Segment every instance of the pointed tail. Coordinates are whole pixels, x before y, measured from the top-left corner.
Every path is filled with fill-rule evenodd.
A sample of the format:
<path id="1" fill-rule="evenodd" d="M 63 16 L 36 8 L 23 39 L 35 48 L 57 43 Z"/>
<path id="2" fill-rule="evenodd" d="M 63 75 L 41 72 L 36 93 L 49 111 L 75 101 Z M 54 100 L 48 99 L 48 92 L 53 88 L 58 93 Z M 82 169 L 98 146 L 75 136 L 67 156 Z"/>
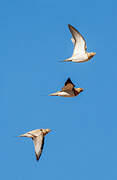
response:
<path id="1" fill-rule="evenodd" d="M 60 62 L 69 62 L 73 60 L 70 59 L 67 59 L 59 61 Z"/>
<path id="2" fill-rule="evenodd" d="M 49 94 L 49 96 L 58 96 L 58 92 L 54 92 L 56 93 Z"/>
<path id="3" fill-rule="evenodd" d="M 20 135 L 16 137 L 28 137 L 24 134 Z"/>
<path id="4" fill-rule="evenodd" d="M 22 135 L 16 137 L 28 137 L 32 138 L 32 135 L 27 133 L 26 134 L 22 134 Z"/>

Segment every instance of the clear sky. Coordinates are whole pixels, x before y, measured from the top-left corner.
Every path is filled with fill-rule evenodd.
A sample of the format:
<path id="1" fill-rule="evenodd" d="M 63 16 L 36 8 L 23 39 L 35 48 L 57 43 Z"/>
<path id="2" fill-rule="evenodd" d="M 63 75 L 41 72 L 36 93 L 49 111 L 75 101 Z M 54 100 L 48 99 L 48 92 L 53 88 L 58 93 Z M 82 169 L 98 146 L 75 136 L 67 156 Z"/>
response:
<path id="1" fill-rule="evenodd" d="M 0 179 L 25 180 L 39 179 L 48 180 L 70 179 L 81 180 L 117 180 L 117 100 L 116 96 L 117 88 L 117 58 L 116 54 L 117 42 L 117 2 L 106 0 L 90 0 L 86 1 L 80 0 L 61 0 L 57 1 L 53 0 L 23 0 L 17 1 L 15 0 L 5 1 L 0 1 L 0 123 L 0 135 L 1 139 L 0 158 Z M 79 30 L 86 40 L 89 51 L 93 51 L 97 53 L 91 61 L 80 64 L 72 63 L 59 63 L 59 61 L 71 56 L 73 48 L 71 37 L 67 24 L 71 24 Z M 17 138 L 16 136 L 31 130 L 41 128 L 49 128 L 54 130 L 46 136 L 44 148 L 42 155 L 39 162 L 36 162 L 33 144 L 31 140 L 27 138 Z M 81 87 L 85 89 L 79 96 L 72 98 L 50 97 L 49 94 L 58 90 L 63 86 L 69 76 L 77 88 Z"/>

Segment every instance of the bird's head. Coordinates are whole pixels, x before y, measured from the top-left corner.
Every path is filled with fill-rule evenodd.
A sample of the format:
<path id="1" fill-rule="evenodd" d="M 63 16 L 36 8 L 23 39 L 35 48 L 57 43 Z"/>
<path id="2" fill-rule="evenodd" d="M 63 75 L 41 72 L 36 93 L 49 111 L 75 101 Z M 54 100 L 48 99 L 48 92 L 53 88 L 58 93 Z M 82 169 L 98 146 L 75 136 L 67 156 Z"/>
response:
<path id="1" fill-rule="evenodd" d="M 51 130 L 49 129 L 42 129 L 44 135 L 48 134 Z"/>
<path id="2" fill-rule="evenodd" d="M 94 52 L 90 52 L 92 53 L 88 53 L 88 58 L 90 59 L 95 55 L 97 54 Z"/>
<path id="3" fill-rule="evenodd" d="M 75 88 L 75 89 L 78 93 L 78 94 L 82 92 L 84 89 L 82 88 Z"/>

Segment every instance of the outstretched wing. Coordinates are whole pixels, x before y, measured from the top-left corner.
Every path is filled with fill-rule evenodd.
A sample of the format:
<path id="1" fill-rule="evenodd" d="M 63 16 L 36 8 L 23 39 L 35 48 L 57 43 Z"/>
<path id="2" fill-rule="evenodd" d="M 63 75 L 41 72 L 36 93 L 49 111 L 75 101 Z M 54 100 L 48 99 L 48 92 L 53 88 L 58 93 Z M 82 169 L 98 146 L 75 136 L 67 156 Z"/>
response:
<path id="1" fill-rule="evenodd" d="M 33 139 L 35 150 L 36 159 L 39 160 L 40 157 L 43 149 L 44 143 L 44 137 L 43 133 L 40 133 L 40 135 L 36 137 L 33 137 Z"/>
<path id="2" fill-rule="evenodd" d="M 68 91 L 66 92 L 71 91 L 73 90 L 75 86 L 72 82 L 70 78 L 69 77 L 65 83 L 64 88 L 63 86 L 62 91 L 66 91 L 64 92 Z"/>
<path id="3" fill-rule="evenodd" d="M 72 41 L 74 45 L 73 56 L 78 55 L 84 54 L 87 48 L 85 40 L 78 30 L 76 30 L 73 26 L 72 27 L 69 23 L 68 26 L 73 38 L 72 37 Z"/>

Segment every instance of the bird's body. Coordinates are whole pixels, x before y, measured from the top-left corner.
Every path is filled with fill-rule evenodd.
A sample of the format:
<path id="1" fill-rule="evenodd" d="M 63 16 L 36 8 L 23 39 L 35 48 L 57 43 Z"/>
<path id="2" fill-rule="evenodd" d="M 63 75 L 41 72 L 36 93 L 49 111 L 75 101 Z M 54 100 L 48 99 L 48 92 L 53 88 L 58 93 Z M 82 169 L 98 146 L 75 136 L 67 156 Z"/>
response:
<path id="1" fill-rule="evenodd" d="M 68 61 L 77 62 L 75 63 L 80 62 L 84 62 L 89 60 L 88 55 L 86 52 L 85 54 L 79 55 L 75 55 L 63 61 Z"/>
<path id="2" fill-rule="evenodd" d="M 18 137 L 27 137 L 32 138 L 33 142 L 34 142 L 35 152 L 35 154 L 38 161 L 40 157 L 43 149 L 44 143 L 44 139 L 45 135 L 51 131 L 50 129 L 37 129 L 32 131 L 31 131 L 21 135 Z"/>
<path id="3" fill-rule="evenodd" d="M 63 90 L 50 94 L 50 96 L 54 96 L 69 97 L 74 97 L 78 95 L 79 93 L 83 91 L 83 88 L 74 88 L 75 86 L 72 82 L 70 78 L 69 77 L 65 83 L 65 86 L 61 89 Z"/>
<path id="4" fill-rule="evenodd" d="M 70 92 L 68 92 L 58 91 L 58 92 L 50 94 L 50 96 L 56 96 L 69 97 L 74 97 L 74 93 Z"/>
<path id="5" fill-rule="evenodd" d="M 91 59 L 96 53 L 93 52 L 89 53 L 86 51 L 87 49 L 86 43 L 84 38 L 83 37 L 80 33 L 80 32 L 77 31 L 73 26 L 69 25 L 68 26 L 70 31 L 72 35 L 72 39 L 71 39 L 74 45 L 74 48 L 72 57 L 71 57 L 67 59 L 62 61 L 62 62 L 73 61 L 71 62 L 76 62 L 78 63 L 87 61 Z"/>

